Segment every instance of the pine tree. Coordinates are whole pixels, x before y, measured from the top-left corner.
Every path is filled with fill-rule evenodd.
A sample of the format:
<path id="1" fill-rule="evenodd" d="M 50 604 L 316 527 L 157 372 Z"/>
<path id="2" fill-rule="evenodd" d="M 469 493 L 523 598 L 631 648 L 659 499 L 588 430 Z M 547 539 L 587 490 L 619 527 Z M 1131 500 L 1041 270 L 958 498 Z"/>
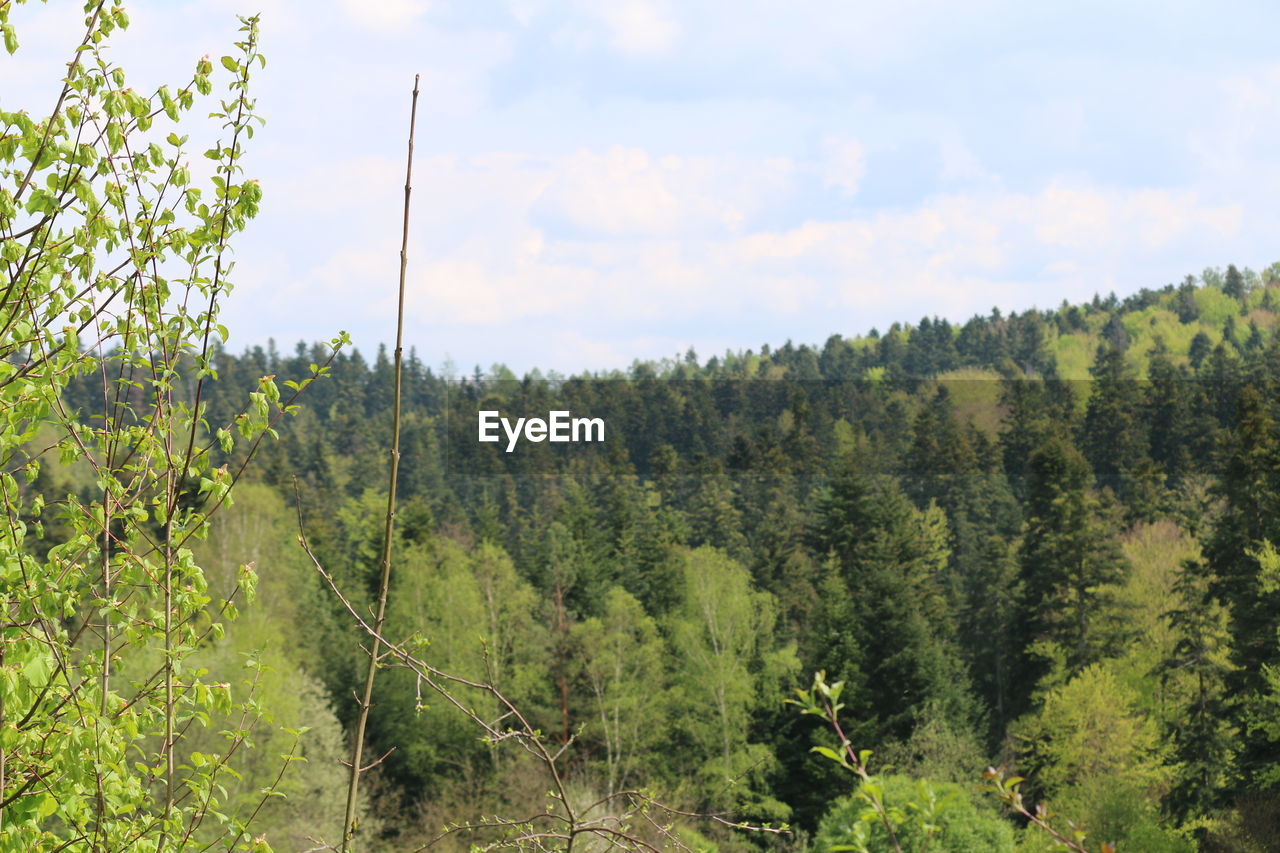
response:
<path id="1" fill-rule="evenodd" d="M 1244 277 L 1239 270 L 1234 264 L 1229 264 L 1224 278 L 1223 291 L 1226 295 L 1238 300 L 1243 299 L 1246 294 Z"/>
<path id="2" fill-rule="evenodd" d="M 1158 673 L 1163 681 L 1175 681 L 1184 686 L 1185 694 L 1180 710 L 1171 716 L 1167 729 L 1177 767 L 1175 779 L 1165 797 L 1166 808 L 1182 822 L 1207 814 L 1221 803 L 1230 765 L 1231 751 L 1230 716 L 1225 681 L 1230 668 L 1225 658 L 1228 646 L 1223 613 L 1209 595 L 1207 567 L 1199 559 L 1183 564 L 1175 589 L 1183 605 L 1167 614 L 1177 637 L 1171 656 L 1161 662 Z"/>
<path id="3" fill-rule="evenodd" d="M 1026 497 L 1027 463 L 1032 452 L 1052 436 L 1066 432 L 1074 422 L 1074 402 L 1069 385 L 1062 382 L 1030 379 L 1018 377 L 1007 377 L 1001 382 L 1000 404 L 1004 414 L 1000 443 L 1005 473 L 1015 495 L 1021 499 Z"/>
<path id="4" fill-rule="evenodd" d="M 1020 620 L 1020 645 L 1024 651 L 1019 683 L 1024 700 L 1037 680 L 1036 643 L 1048 643 L 1061 650 L 1070 672 L 1077 672 L 1102 656 L 1117 638 L 1109 635 L 1108 626 L 1116 621 L 1102 618 L 1111 601 L 1106 588 L 1122 580 L 1129 567 L 1109 527 L 1099 500 L 1090 493 L 1091 477 L 1087 461 L 1065 438 L 1053 437 L 1033 454 L 1028 463 L 1027 520 L 1019 557 L 1023 590 Z"/>
<path id="5" fill-rule="evenodd" d="M 1213 349 L 1212 339 L 1203 331 L 1198 331 L 1191 341 L 1188 352 L 1189 361 L 1193 369 L 1198 370 Z"/>
<path id="6" fill-rule="evenodd" d="M 1008 543 L 996 534 L 982 542 L 982 550 L 972 572 L 965 575 L 965 603 L 961 618 L 961 637 L 969 652 L 970 667 L 976 687 L 990 711 L 990 734 L 999 739 L 1011 719 L 1013 688 L 1012 679 L 1017 653 L 1014 632 L 1021 592 L 1016 555 Z"/>
<path id="7" fill-rule="evenodd" d="M 1146 423 L 1151 459 L 1166 472 L 1170 485 L 1176 485 L 1180 476 L 1191 468 L 1193 443 L 1191 428 L 1190 398 L 1185 370 L 1174 365 L 1162 341 L 1151 355 L 1148 368 L 1149 383 L 1142 407 L 1142 416 Z"/>
<path id="8" fill-rule="evenodd" d="M 1200 309 L 1196 299 L 1196 288 L 1194 278 L 1189 276 L 1178 289 L 1175 309 L 1180 321 L 1184 324 L 1192 323 L 1200 317 Z"/>
<path id="9" fill-rule="evenodd" d="M 1280 436 L 1272 408 L 1258 389 L 1250 385 L 1240 392 L 1236 426 L 1231 437 L 1220 489 L 1227 505 L 1204 551 L 1212 575 L 1208 591 L 1229 607 L 1233 670 L 1227 681 L 1230 692 L 1241 700 L 1236 707 L 1236 721 L 1241 730 L 1240 770 L 1246 783 L 1253 783 L 1275 763 L 1276 744 L 1271 734 L 1248 719 L 1248 705 L 1269 692 L 1265 671 L 1280 662 L 1276 633 L 1280 630 L 1280 591 L 1261 582 L 1258 556 L 1269 543 L 1280 543 Z"/>
<path id="10" fill-rule="evenodd" d="M 1130 342 L 1128 333 L 1119 314 L 1113 314 L 1103 331 L 1104 344 L 1112 349 L 1122 352 L 1128 349 Z"/>
<path id="11" fill-rule="evenodd" d="M 1123 494 L 1122 476 L 1133 469 L 1146 452 L 1146 437 L 1143 433 L 1138 415 L 1139 396 L 1136 378 L 1121 349 L 1101 345 L 1095 363 L 1090 370 L 1092 381 L 1082 432 L 1082 448 L 1099 480 L 1114 487 Z"/>
<path id="12" fill-rule="evenodd" d="M 817 554 L 830 556 L 839 576 L 829 575 L 824 588 L 831 599 L 819 604 L 826 635 L 812 638 L 808 662 L 865 687 L 849 694 L 879 737 L 906 738 L 916 717 L 928 703 L 936 703 L 951 722 L 964 727 L 972 723 L 974 711 L 966 672 L 946 629 L 955 620 L 936 572 L 946 559 L 936 535 L 931 536 L 923 514 L 914 508 L 894 482 L 882 480 L 873 485 L 846 459 L 819 504 L 810 540 Z M 838 658 L 845 648 L 857 653 L 853 664 Z"/>

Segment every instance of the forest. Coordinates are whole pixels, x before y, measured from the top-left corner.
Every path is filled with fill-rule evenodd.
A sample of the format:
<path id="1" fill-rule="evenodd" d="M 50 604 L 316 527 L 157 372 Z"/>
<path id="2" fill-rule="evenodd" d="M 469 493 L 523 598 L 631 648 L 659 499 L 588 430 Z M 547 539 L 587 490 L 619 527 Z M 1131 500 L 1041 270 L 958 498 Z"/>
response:
<path id="1" fill-rule="evenodd" d="M 198 60 L 188 83 L 139 95 L 104 47 L 129 21 L 123 8 L 92 0 L 50 116 L 0 110 L 0 502 L 0 850 L 269 850 L 746 852 L 1263 853 L 1280 847 L 1280 262 L 1258 272 L 1231 264 L 1120 298 L 860 331 L 858 316 L 832 318 L 849 336 L 636 363 L 626 370 L 574 375 L 424 364 L 414 347 L 363 355 L 348 337 L 234 351 L 218 313 L 232 285 L 234 239 L 257 213 L 263 194 L 242 160 L 259 118 L 249 79 L 263 66 L 257 18 L 244 18 L 232 55 Z M 601 441 L 507 445 L 476 440 L 480 411 L 518 417 L 562 411 L 608 424 Z M 212 110 L 217 140 L 186 136 L 192 111 Z M 0 6 L 6 49 L 19 47 L 6 3 Z"/>
<path id="2" fill-rule="evenodd" d="M 407 358 L 397 551 L 386 634 L 424 637 L 433 663 L 499 686 L 568 752 L 568 776 L 585 798 L 634 787 L 650 788 L 687 810 L 793 827 L 767 844 L 839 850 L 857 819 L 845 771 L 811 750 L 832 740 L 828 727 L 783 702 L 820 670 L 842 683 L 846 733 L 906 796 L 922 781 L 955 800 L 933 849 L 1053 850 L 1044 834 L 1007 819 L 981 787 L 988 764 L 1017 770 L 1029 795 L 1117 850 L 1268 850 L 1279 818 L 1274 789 L 1280 778 L 1280 556 L 1280 431 L 1275 401 L 1280 380 L 1280 266 L 1260 275 L 1231 266 L 1126 298 L 974 318 L 959 326 L 933 318 L 856 337 L 700 358 L 694 353 L 608 375 L 516 377 L 500 364 L 462 376 Z M 233 566 L 256 563 L 259 598 L 206 654 L 220 660 L 255 652 L 272 668 L 262 703 L 291 724 L 313 727 L 301 743 L 309 762 L 277 817 L 297 835 L 338 815 L 340 745 L 348 735 L 364 659 L 357 631 L 296 543 L 299 527 L 355 603 L 373 601 L 385 503 L 385 459 L 393 372 L 385 350 L 371 359 L 340 352 L 297 414 L 286 419 L 196 553 L 216 583 L 234 584 Z M 389 849 L 414 849 L 448 823 L 537 810 L 544 782 L 530 765 L 487 748 L 457 710 L 423 700 L 411 672 L 392 668 L 376 683 L 370 749 L 381 756 L 366 819 Z M 606 418 L 608 441 L 572 447 L 522 444 L 515 453 L 474 440 L 477 407 L 516 412 L 561 408 Z M 264 376 L 300 381 L 325 349 L 300 343 L 291 356 L 269 347 L 215 355 L 218 380 L 206 389 L 211 420 L 224 421 Z M 86 413 L 101 405 L 101 384 L 92 376 L 67 385 L 67 406 Z M 745 850 L 766 841 L 726 829 L 705 838 L 710 847 Z M 48 517 L 46 541 L 58 541 L 58 520 Z"/>

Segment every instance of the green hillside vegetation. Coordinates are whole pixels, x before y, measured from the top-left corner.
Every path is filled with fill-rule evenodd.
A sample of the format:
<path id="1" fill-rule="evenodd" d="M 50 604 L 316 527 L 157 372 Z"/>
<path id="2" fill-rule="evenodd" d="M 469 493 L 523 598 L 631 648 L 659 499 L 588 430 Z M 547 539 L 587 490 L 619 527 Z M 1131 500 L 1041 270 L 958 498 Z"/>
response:
<path id="1" fill-rule="evenodd" d="M 1274 407 L 1280 352 L 1271 305 L 1275 266 L 1262 277 L 1230 268 L 1202 276 L 1245 281 L 1236 297 L 1200 282 L 1046 311 L 979 317 L 957 327 L 935 319 L 849 340 L 667 360 L 597 377 L 515 377 L 501 366 L 447 379 L 409 358 L 400 519 L 388 632 L 422 638 L 424 654 L 443 667 L 501 687 L 571 750 L 572 780 L 584 802 L 633 786 L 650 787 L 688 811 L 719 811 L 752 821 L 784 821 L 833 845 L 853 782 L 809 750 L 831 736 L 781 701 L 818 668 L 845 682 L 849 736 L 885 763 L 954 796 L 957 822 L 995 806 L 978 788 L 982 769 L 996 763 L 1027 778 L 1024 790 L 1084 831 L 1090 851 L 1106 840 L 1122 850 L 1267 850 L 1280 728 L 1269 681 L 1244 678 L 1244 667 L 1280 665 L 1280 646 L 1252 554 L 1280 532 L 1244 519 L 1280 492 L 1280 443 Z M 360 641 L 292 540 L 294 477 L 298 480 L 307 537 L 356 602 L 371 600 L 385 497 L 378 458 L 387 433 L 388 358 L 344 354 L 259 462 L 257 481 L 218 523 L 201 555 L 216 581 L 225 567 L 255 560 L 263 577 L 258 600 L 227 633 L 227 651 L 262 647 L 295 714 L 309 715 L 318 760 L 351 723 Z M 392 669 L 379 682 L 371 726 L 377 754 L 394 749 L 377 771 L 366 818 L 387 850 L 425 843 L 443 822 L 536 808 L 546 785 L 525 758 L 486 749 L 465 717 L 424 695 L 411 673 Z M 509 454 L 473 440 L 478 407 L 533 413 L 559 407 L 606 418 L 611 440 L 561 453 L 533 444 Z M 270 349 L 220 355 L 209 405 L 215 412 L 266 375 L 301 376 L 316 353 L 301 344 L 292 357 Z M 285 835 L 297 816 L 334 808 L 301 792 L 268 818 Z M 1043 832 L 991 811 L 1024 850 L 1047 849 Z M 698 837 L 724 850 L 756 846 L 762 839 L 712 827 Z M 73 382 L 67 399 L 87 412 L 94 402 Z M 1248 490 L 1225 488 L 1228 470 L 1247 472 Z"/>
<path id="2" fill-rule="evenodd" d="M 7 274 L 0 316 L 0 849 L 66 851 L 475 850 L 572 851 L 1011 851 L 1264 853 L 1280 835 L 1280 265 L 1258 273 L 1232 265 L 1132 295 L 952 322 L 934 317 L 848 338 L 646 362 L 596 376 L 518 375 L 500 364 L 459 377 L 383 349 L 368 361 L 344 335 L 282 355 L 274 345 L 231 354 L 218 311 L 232 284 L 234 238 L 258 212 L 262 188 L 244 173 L 244 149 L 259 122 L 249 80 L 263 65 L 256 18 L 243 19 L 233 55 L 198 60 L 188 82 L 135 91 L 106 48 L 130 20 L 121 7 L 90 1 L 51 116 L 0 110 L 0 257 Z M 565 410 L 607 423 L 606 440 L 579 444 L 477 442 L 480 411 L 520 417 Z M 185 136 L 191 111 L 213 117 L 211 140 Z M 18 48 L 8 3 L 0 3 L 0 30 L 10 54 Z M 211 164 L 197 181 L 186 164 L 202 153 Z"/>

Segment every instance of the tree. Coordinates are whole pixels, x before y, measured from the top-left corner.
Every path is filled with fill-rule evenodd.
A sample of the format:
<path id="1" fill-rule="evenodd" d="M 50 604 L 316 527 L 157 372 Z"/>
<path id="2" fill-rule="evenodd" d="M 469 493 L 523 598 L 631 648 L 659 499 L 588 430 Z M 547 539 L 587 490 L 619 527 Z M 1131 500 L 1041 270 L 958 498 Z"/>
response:
<path id="1" fill-rule="evenodd" d="M 1126 473 L 1133 470 L 1146 451 L 1146 440 L 1138 414 L 1139 396 L 1136 378 L 1126 363 L 1123 351 L 1117 347 L 1099 346 L 1095 363 L 1090 370 L 1092 381 L 1083 427 L 1082 448 L 1097 477 L 1106 482 L 1118 485 Z"/>
<path id="2" fill-rule="evenodd" d="M 912 426 L 912 441 L 904 461 L 906 489 L 919 506 L 925 506 L 931 499 L 952 508 L 963 484 L 978 472 L 978 462 L 966 435 L 955 420 L 948 390 L 943 385 L 919 412 Z"/>
<path id="3" fill-rule="evenodd" d="M 747 778 L 746 791 L 759 787 L 769 754 L 762 744 L 750 741 L 750 722 L 757 710 L 781 702 L 785 680 L 799 668 L 793 647 L 778 644 L 774 636 L 776 611 L 772 596 L 752 589 L 747 570 L 717 549 L 703 547 L 686 553 L 684 563 L 684 598 L 669 624 L 671 646 L 677 657 L 676 692 L 678 727 L 697 750 L 676 760 L 676 764 L 695 774 L 698 798 L 705 806 L 724 796 L 730 780 Z M 751 803 L 757 810 L 786 814 L 781 804 L 766 799 Z"/>
<path id="4" fill-rule="evenodd" d="M 939 576 L 947 561 L 946 536 L 937 529 L 946 519 L 916 510 L 893 482 L 880 481 L 873 487 L 850 460 L 845 460 L 818 504 L 810 543 L 816 552 L 830 558 L 806 658 L 816 667 L 826 667 L 850 686 L 847 700 L 867 725 L 866 737 L 873 743 L 887 737 L 906 739 L 919 712 L 934 702 L 949 721 L 963 728 L 971 724 L 973 711 L 967 675 L 950 638 L 956 617 Z"/>
<path id="5" fill-rule="evenodd" d="M 735 504 L 734 486 L 717 462 L 713 463 L 698 479 L 696 489 L 690 502 L 688 513 L 692 544 L 699 545 L 704 544 L 724 549 L 737 557 L 745 551 L 741 513 Z"/>
<path id="6" fill-rule="evenodd" d="M 1015 853 L 1014 829 L 994 809 L 975 803 L 970 792 L 960 784 L 918 780 L 898 775 L 873 778 L 872 784 L 882 788 L 885 801 L 900 819 L 894 831 L 902 853 L 927 850 L 937 853 L 969 853 L 980 850 L 989 853 Z M 855 796 L 838 798 L 823 817 L 813 841 L 812 849 L 821 853 L 855 850 L 865 853 L 892 853 L 894 849 L 883 826 L 870 812 L 865 801 Z"/>
<path id="7" fill-rule="evenodd" d="M 340 838 L 345 778 L 342 766 L 346 751 L 343 730 L 319 673 L 336 668 L 346 678 L 352 673 L 339 663 L 350 655 L 352 634 L 333 620 L 315 574 L 296 544 L 296 518 L 278 491 L 262 483 L 244 481 L 235 489 L 236 501 L 211 519 L 209 537 L 193 549 L 216 599 L 229 599 L 238 584 L 239 566 L 253 565 L 260 576 L 254 600 L 217 641 L 208 642 L 192 655 L 192 664 L 229 679 L 235 690 L 247 689 L 246 679 L 258 681 L 253 691 L 265 715 L 255 734 L 256 748 L 245 754 L 236 769 L 239 777 L 225 782 L 234 808 L 250 811 L 280 772 L 278 756 L 294 746 L 294 737 L 286 727 L 303 732 L 295 751 L 306 762 L 281 778 L 277 788 L 283 796 L 271 798 L 263 807 L 253 830 L 283 849 L 306 848 L 308 838 Z M 185 763 L 193 753 L 215 753 L 223 737 L 220 732 L 237 728 L 237 714 L 216 713 L 206 728 L 192 730 L 182 746 Z M 260 666 L 246 667 L 246 661 L 260 662 Z M 275 725 L 265 727 L 267 714 Z"/>
<path id="8" fill-rule="evenodd" d="M 1129 336 L 1119 313 L 1112 315 L 1103 331 L 1104 346 L 1122 353 L 1128 349 L 1130 343 Z"/>
<path id="9" fill-rule="evenodd" d="M 1194 277 L 1188 276 L 1186 280 L 1178 287 L 1175 311 L 1183 325 L 1193 322 L 1200 317 L 1200 309 L 1196 299 L 1196 289 Z"/>
<path id="10" fill-rule="evenodd" d="M 479 683 L 491 684 L 535 712 L 548 710 L 548 633 L 537 613 L 539 603 L 531 588 L 517 576 L 509 558 L 499 547 L 485 543 L 470 551 L 456 543 L 434 537 L 426 543 L 403 547 L 389 598 L 386 633 L 393 638 L 412 637 L 425 644 L 437 666 Z M 437 700 L 407 669 L 392 668 L 377 683 L 370 724 L 375 741 L 384 750 L 397 747 L 387 762 L 393 773 L 413 791 L 429 790 L 453 775 L 480 772 L 491 764 L 467 717 L 449 703 Z M 464 693 L 467 702 L 481 713 L 496 716 L 499 708 L 494 698 L 478 690 Z"/>
<path id="11" fill-rule="evenodd" d="M 1013 674 L 1019 649 L 1015 644 L 1015 627 L 1022 593 L 1016 556 L 1010 543 L 994 535 L 984 541 L 973 571 L 965 576 L 964 608 L 961 614 L 961 635 L 965 642 L 975 685 L 990 711 L 990 731 L 995 738 L 1002 737 L 1013 708 L 1012 697 L 1018 692 L 1013 683 Z"/>
<path id="12" fill-rule="evenodd" d="M 1190 853 L 1191 846 L 1161 825 L 1154 794 L 1163 788 L 1168 771 L 1161 759 L 1159 732 L 1154 722 L 1134 709 L 1136 697 L 1106 665 L 1095 664 L 1087 667 L 1066 683 L 1047 692 L 1040 710 L 1019 722 L 1015 735 L 1020 746 L 1019 769 L 1028 774 L 1061 812 L 1073 815 L 1073 822 L 1091 838 L 1115 843 L 1117 848 Z M 1054 849 L 1046 837 L 1044 849 Z"/>
<path id="13" fill-rule="evenodd" d="M 1260 561 L 1268 543 L 1280 542 L 1280 438 L 1270 401 L 1253 385 L 1244 387 L 1239 396 L 1236 424 L 1227 447 L 1227 456 L 1220 487 L 1226 506 L 1205 547 L 1205 559 L 1211 574 L 1207 592 L 1228 606 L 1233 669 L 1227 678 L 1228 689 L 1238 700 L 1234 717 L 1240 731 L 1239 767 L 1246 784 L 1258 783 L 1273 764 L 1276 741 L 1270 731 L 1248 715 L 1250 704 L 1269 691 L 1265 668 L 1280 663 L 1276 640 L 1280 624 L 1280 589 L 1265 583 Z"/>
<path id="14" fill-rule="evenodd" d="M 1026 495 L 1027 465 L 1030 455 L 1051 436 L 1067 432 L 1077 418 L 1071 389 L 1064 383 L 1013 376 L 1002 378 L 999 402 L 1004 413 L 1000 442 L 1006 476 L 1017 497 L 1022 500 Z"/>
<path id="15" fill-rule="evenodd" d="M 1167 473 L 1172 484 L 1176 484 L 1183 473 L 1188 472 L 1192 464 L 1193 439 L 1190 407 L 1191 403 L 1187 389 L 1189 378 L 1184 367 L 1180 369 L 1171 362 L 1168 351 L 1161 343 L 1151 354 L 1148 368 L 1149 386 L 1141 411 L 1147 426 L 1151 459 Z"/>
<path id="16" fill-rule="evenodd" d="M 1203 331 L 1198 331 L 1189 345 L 1188 356 L 1192 368 L 1198 370 L 1213 349 L 1212 339 Z"/>
<path id="17" fill-rule="evenodd" d="M 1246 294 L 1245 283 L 1244 277 L 1239 270 L 1234 264 L 1229 264 L 1224 277 L 1223 286 L 1223 290 L 1224 294 L 1234 299 L 1240 300 L 1244 298 Z"/>
<path id="18" fill-rule="evenodd" d="M 1027 520 L 1019 557 L 1023 590 L 1020 640 L 1024 656 L 1021 682 L 1024 699 L 1036 680 L 1035 643 L 1046 643 L 1061 650 L 1070 672 L 1077 672 L 1098 659 L 1116 641 L 1114 620 L 1103 619 L 1112 598 L 1106 588 L 1123 579 L 1128 565 L 1109 529 L 1099 500 L 1089 493 L 1090 469 L 1082 455 L 1063 438 L 1054 437 L 1033 454 L 1028 463 Z"/>
<path id="19" fill-rule="evenodd" d="M 206 395 L 225 330 L 217 319 L 231 280 L 231 241 L 257 213 L 262 190 L 243 175 L 244 146 L 259 119 L 247 86 L 261 59 L 256 18 L 243 19 L 236 51 L 220 60 L 228 80 L 226 98 L 211 106 L 222 135 L 205 150 L 213 176 L 203 188 L 193 183 L 184 113 L 208 106 L 214 63 L 200 59 L 189 82 L 179 87 L 133 88 L 109 51 L 110 35 L 129 24 L 121 6 L 86 3 L 83 36 L 70 58 L 53 111 L 38 119 L 23 111 L 0 111 L 0 258 L 5 264 L 0 316 L 0 404 L 7 422 L 0 434 L 0 498 L 8 521 L 0 535 L 4 678 L 0 680 L 0 714 L 6 721 L 0 776 L 0 848 L 118 850 L 140 845 L 169 850 L 193 844 L 243 850 L 255 845 L 244 811 L 232 811 L 226 787 L 263 716 L 253 693 L 232 697 L 225 673 L 209 674 L 196 666 L 198 649 L 216 638 L 257 586 L 253 566 L 241 565 L 226 599 L 215 599 L 193 552 L 216 511 L 229 503 L 244 465 L 293 404 L 269 376 L 261 377 L 228 422 L 211 421 Z M 45 494 L 32 487 L 53 458 L 83 479 L 79 489 Z M 208 753 L 188 751 L 207 721 L 236 709 L 239 726 L 227 729 Z M 68 406 L 63 394 L 77 377 L 94 390 L 82 412 Z M 57 542 L 37 547 L 47 503 L 60 516 Z M 7 3 L 0 5 L 0 25 L 10 54 L 18 44 Z M 31 444 L 42 429 L 51 442 Z"/>
<path id="20" fill-rule="evenodd" d="M 1177 769 L 1165 802 L 1170 813 L 1183 822 L 1204 816 L 1220 804 L 1231 763 L 1230 711 L 1225 684 L 1229 669 L 1225 614 L 1209 594 L 1207 569 L 1201 560 L 1188 560 L 1181 568 L 1176 588 L 1182 604 L 1168 614 L 1177 637 L 1172 653 L 1158 667 L 1162 680 L 1177 679 L 1184 685 L 1185 697 L 1167 725 Z"/>
<path id="21" fill-rule="evenodd" d="M 574 639 L 581 652 L 582 675 L 587 685 L 594 714 L 588 732 L 604 744 L 605 788 L 607 793 L 615 793 L 626 787 L 648 783 L 645 772 L 670 720 L 663 665 L 665 647 L 655 622 L 646 614 L 638 601 L 623 589 L 615 587 L 607 594 L 602 615 L 585 620 L 574 628 Z"/>

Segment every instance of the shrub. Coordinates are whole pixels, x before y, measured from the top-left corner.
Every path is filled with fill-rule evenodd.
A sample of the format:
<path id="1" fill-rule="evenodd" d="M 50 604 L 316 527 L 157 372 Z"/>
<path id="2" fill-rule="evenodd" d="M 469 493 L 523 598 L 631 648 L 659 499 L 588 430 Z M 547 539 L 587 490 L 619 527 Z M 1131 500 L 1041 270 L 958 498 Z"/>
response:
<path id="1" fill-rule="evenodd" d="M 911 853 L 927 849 L 932 853 L 971 853 L 976 850 L 994 853 L 1013 853 L 1015 835 L 1012 827 L 993 810 L 978 804 L 966 788 L 958 784 L 930 782 L 899 775 L 873 777 L 873 784 L 879 785 L 903 853 Z M 894 853 L 883 824 L 865 801 L 855 794 L 836 800 L 822 819 L 814 839 L 814 850 L 820 853 L 851 849 L 863 853 Z"/>

